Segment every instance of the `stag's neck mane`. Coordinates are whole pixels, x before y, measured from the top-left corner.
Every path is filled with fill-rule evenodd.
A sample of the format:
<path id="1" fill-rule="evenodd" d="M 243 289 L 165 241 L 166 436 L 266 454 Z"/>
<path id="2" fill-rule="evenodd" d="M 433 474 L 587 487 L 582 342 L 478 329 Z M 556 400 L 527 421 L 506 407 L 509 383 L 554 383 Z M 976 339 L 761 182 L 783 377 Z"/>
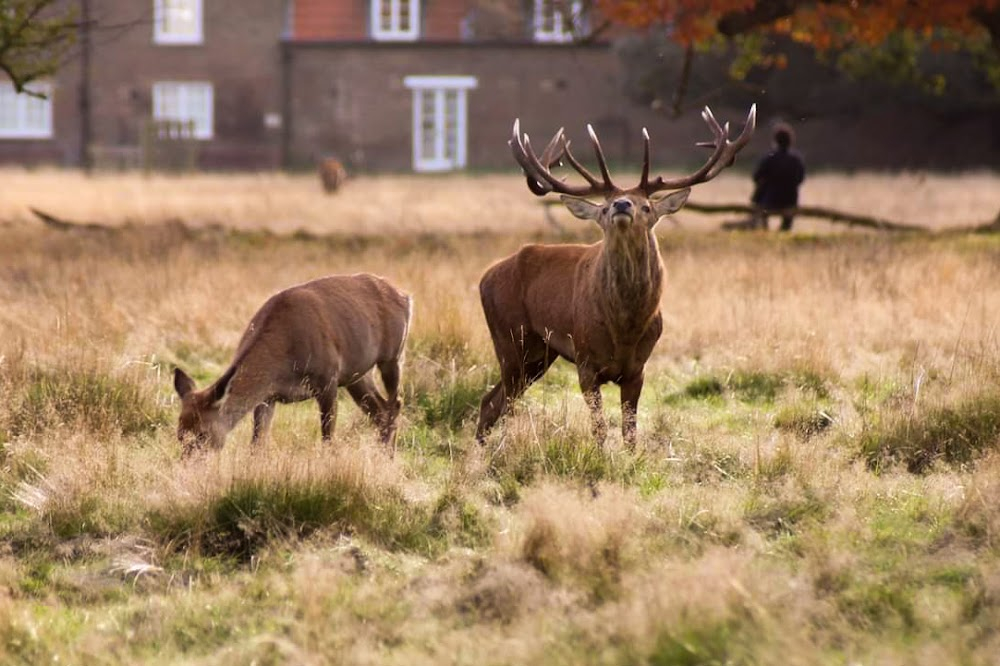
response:
<path id="1" fill-rule="evenodd" d="M 597 263 L 597 276 L 601 302 L 608 321 L 621 337 L 629 337 L 633 333 L 637 336 L 641 335 L 652 318 L 658 310 L 662 291 L 663 267 L 656 238 L 652 231 L 633 230 L 621 231 L 614 230 L 605 236 Z"/>

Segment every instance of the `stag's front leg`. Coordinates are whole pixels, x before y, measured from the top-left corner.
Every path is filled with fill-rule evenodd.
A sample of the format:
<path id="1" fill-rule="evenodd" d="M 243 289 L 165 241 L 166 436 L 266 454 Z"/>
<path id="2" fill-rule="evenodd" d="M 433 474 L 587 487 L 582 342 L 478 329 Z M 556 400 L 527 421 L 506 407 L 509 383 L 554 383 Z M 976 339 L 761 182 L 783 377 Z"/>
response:
<path id="1" fill-rule="evenodd" d="M 600 390 L 600 383 L 597 373 L 585 365 L 579 365 L 578 373 L 581 390 L 590 412 L 593 437 L 599 446 L 603 446 L 607 433 L 607 427 L 603 412 L 602 396 Z"/>
<path id="2" fill-rule="evenodd" d="M 623 441 L 631 452 L 635 450 L 637 436 L 637 408 L 644 382 L 644 375 L 640 372 L 639 374 L 624 380 L 620 383 L 622 414 L 622 431 Z"/>

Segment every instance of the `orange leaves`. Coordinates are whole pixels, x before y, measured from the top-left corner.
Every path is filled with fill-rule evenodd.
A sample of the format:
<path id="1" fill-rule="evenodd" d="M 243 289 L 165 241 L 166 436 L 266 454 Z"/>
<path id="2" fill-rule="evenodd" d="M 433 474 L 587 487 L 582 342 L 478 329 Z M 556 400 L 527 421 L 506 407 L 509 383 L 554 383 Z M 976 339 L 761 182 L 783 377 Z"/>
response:
<path id="1" fill-rule="evenodd" d="M 968 37 L 983 29 L 977 18 L 977 13 L 1000 11 L 1000 0 L 794 0 L 778 8 L 769 0 L 596 0 L 598 10 L 614 21 L 636 28 L 662 25 L 673 40 L 683 44 L 703 43 L 717 36 L 720 19 L 736 16 L 742 17 L 743 32 L 770 32 L 788 35 L 797 42 L 809 44 L 819 51 L 859 44 L 872 46 L 884 42 L 889 35 L 900 30 L 909 30 L 929 41 L 941 29 Z"/>

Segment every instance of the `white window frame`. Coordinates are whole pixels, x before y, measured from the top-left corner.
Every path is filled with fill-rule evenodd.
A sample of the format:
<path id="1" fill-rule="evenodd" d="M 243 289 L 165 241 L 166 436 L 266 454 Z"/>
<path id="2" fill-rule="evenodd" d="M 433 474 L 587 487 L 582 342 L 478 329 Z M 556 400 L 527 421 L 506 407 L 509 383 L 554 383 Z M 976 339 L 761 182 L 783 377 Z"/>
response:
<path id="1" fill-rule="evenodd" d="M 194 138 L 201 140 L 209 140 L 214 138 L 214 88 L 211 82 L 203 81 L 158 81 L 153 84 L 152 96 L 153 120 L 168 120 L 187 121 L 191 120 L 195 121 Z M 200 88 L 207 93 L 207 103 L 208 107 L 204 118 L 191 115 L 185 104 L 185 98 L 194 87 Z M 180 113 L 164 113 L 161 108 L 162 104 L 162 96 L 169 87 L 174 87 L 180 99 L 178 105 L 180 109 Z"/>
<path id="2" fill-rule="evenodd" d="M 412 110 L 413 170 L 420 172 L 436 172 L 463 169 L 467 164 L 468 113 L 467 104 L 467 92 L 478 87 L 477 78 L 472 76 L 406 76 L 403 84 L 412 91 L 413 106 Z M 428 94 L 434 95 L 435 120 L 434 155 L 428 156 L 423 154 L 423 147 L 422 98 Z M 445 96 L 446 92 L 454 92 L 456 97 L 455 140 L 455 155 L 451 158 L 445 157 L 445 145 L 446 139 L 444 130 Z"/>
<path id="3" fill-rule="evenodd" d="M 413 41 L 418 40 L 421 17 L 421 0 L 370 0 L 371 4 L 370 24 L 372 38 L 379 41 Z M 401 13 L 401 8 L 404 3 L 409 4 L 410 26 L 406 29 L 402 29 L 399 25 Z M 381 25 L 382 11 L 385 6 L 389 6 L 391 18 L 391 25 L 386 28 Z"/>
<path id="4" fill-rule="evenodd" d="M 533 26 L 534 38 L 536 42 L 553 43 L 566 43 L 574 41 L 576 30 L 583 28 L 584 24 L 582 0 L 570 0 L 570 8 L 571 20 L 570 25 L 566 25 L 566 17 L 563 11 L 559 11 L 560 0 L 533 0 Z M 551 18 L 552 27 L 548 29 L 545 25 L 547 18 Z M 551 12 L 551 16 L 547 16 L 547 10 Z"/>
<path id="5" fill-rule="evenodd" d="M 12 100 L 16 125 L 11 128 L 0 128 L 0 139 L 19 139 L 26 140 L 49 139 L 54 138 L 53 119 L 53 85 L 48 82 L 33 82 L 27 86 L 31 92 L 41 94 L 44 98 L 31 95 L 24 92 L 17 94 L 12 82 L 0 82 L 4 100 Z M 38 111 L 40 106 L 42 124 L 32 126 L 29 121 L 33 107 Z"/>
<path id="6" fill-rule="evenodd" d="M 154 0 L 154 43 L 164 45 L 181 45 L 202 44 L 204 40 L 204 21 L 203 0 L 185 0 L 191 4 L 191 9 L 194 13 L 194 31 L 189 34 L 180 34 L 169 32 L 164 29 L 164 23 L 165 15 L 168 10 L 166 3 L 170 0 Z"/>

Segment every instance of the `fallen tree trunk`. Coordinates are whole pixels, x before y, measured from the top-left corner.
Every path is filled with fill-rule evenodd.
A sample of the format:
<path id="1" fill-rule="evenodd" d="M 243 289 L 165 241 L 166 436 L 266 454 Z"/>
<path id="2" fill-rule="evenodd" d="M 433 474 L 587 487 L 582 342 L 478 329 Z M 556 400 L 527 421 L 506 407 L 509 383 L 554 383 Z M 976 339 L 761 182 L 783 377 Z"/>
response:
<path id="1" fill-rule="evenodd" d="M 926 227 L 890 221 L 885 219 L 845 212 L 817 206 L 801 206 L 796 208 L 784 209 L 781 213 L 789 213 L 797 216 L 823 219 L 830 222 L 875 229 L 898 232 L 925 232 L 929 231 Z M 756 209 L 752 206 L 745 204 L 703 204 L 689 201 L 684 205 L 684 210 L 699 212 L 708 214 L 725 213 L 740 213 L 752 215 Z"/>

